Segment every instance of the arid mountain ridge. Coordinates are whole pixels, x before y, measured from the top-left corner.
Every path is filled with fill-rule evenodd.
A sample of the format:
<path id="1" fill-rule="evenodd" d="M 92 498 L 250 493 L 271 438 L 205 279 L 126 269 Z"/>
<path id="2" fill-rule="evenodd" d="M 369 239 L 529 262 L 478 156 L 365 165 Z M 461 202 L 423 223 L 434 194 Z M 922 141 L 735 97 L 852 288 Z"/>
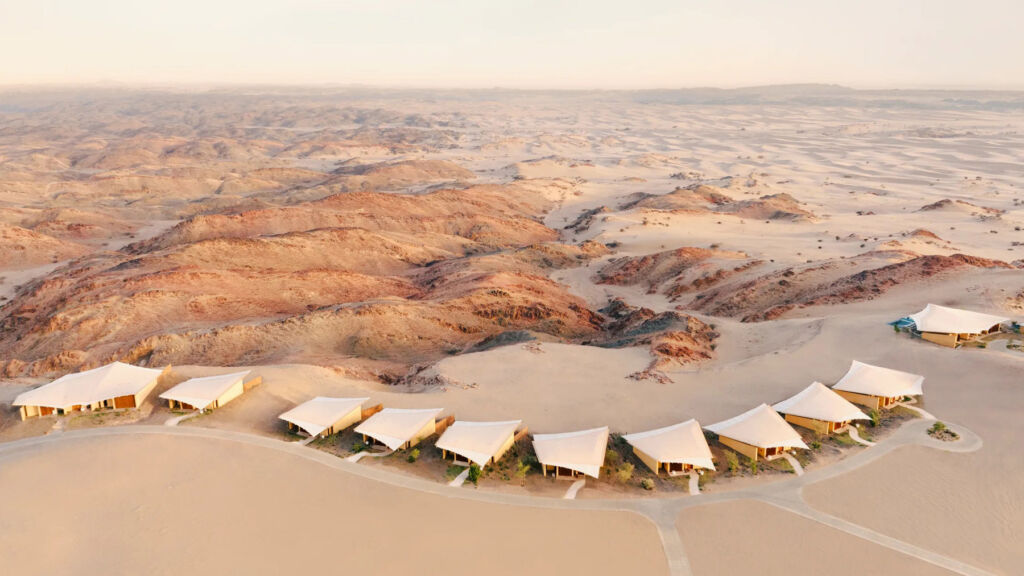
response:
<path id="1" fill-rule="evenodd" d="M 336 366 L 393 383 L 446 356 L 530 338 L 608 346 L 644 346 L 652 351 L 652 370 L 711 360 L 718 335 L 710 319 L 718 316 L 748 322 L 771 320 L 801 308 L 875 298 L 901 284 L 932 281 L 973 269 L 1009 269 L 1017 264 L 970 255 L 926 229 L 896 238 L 836 237 L 835 242 L 863 246 L 855 256 L 782 263 L 738 245 L 683 243 L 629 252 L 616 240 L 575 238 L 612 219 L 633 218 L 656 227 L 701 220 L 774 222 L 797 232 L 829 220 L 820 205 L 805 203 L 784 178 L 769 180 L 767 172 L 736 170 L 733 176 L 710 178 L 664 152 L 636 151 L 611 159 L 601 151 L 627 147 L 632 138 L 621 129 L 588 137 L 556 126 L 529 139 L 488 121 L 486 100 L 475 113 L 456 112 L 448 105 L 408 113 L 396 111 L 398 101 L 335 104 L 317 97 L 153 94 L 134 97 L 65 99 L 3 113 L 0 125 L 0 268 L 0 330 L 0 375 L 54 375 L 116 359 L 143 364 L 247 365 L 296 362 Z M 551 278 L 554 272 L 587 266 L 594 285 L 617 285 L 665 297 L 674 308 L 656 310 L 616 299 L 593 301 Z M 1004 211 L 956 198 L 918 205 L 926 212 L 1005 226 Z M 613 180 L 624 190 L 606 202 L 585 202 L 591 181 Z"/>

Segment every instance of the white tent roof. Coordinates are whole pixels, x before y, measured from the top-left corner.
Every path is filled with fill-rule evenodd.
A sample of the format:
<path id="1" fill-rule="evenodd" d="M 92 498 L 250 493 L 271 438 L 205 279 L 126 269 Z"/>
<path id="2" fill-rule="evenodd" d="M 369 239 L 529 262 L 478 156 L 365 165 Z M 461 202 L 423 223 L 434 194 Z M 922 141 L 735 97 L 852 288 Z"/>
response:
<path id="1" fill-rule="evenodd" d="M 852 403 L 819 382 L 814 382 L 802 391 L 786 400 L 773 405 L 774 410 L 786 414 L 830 422 L 843 422 L 861 419 L 870 419 Z"/>
<path id="2" fill-rule="evenodd" d="M 870 365 L 854 360 L 847 374 L 834 385 L 833 389 L 868 395 L 887 397 L 914 396 L 923 394 L 923 376 L 887 368 Z"/>
<path id="3" fill-rule="evenodd" d="M 385 408 L 364 421 L 356 428 L 355 432 L 369 436 L 384 444 L 392 450 L 396 450 L 404 444 L 412 439 L 415 434 L 438 415 L 444 409 L 403 409 Z"/>
<path id="4" fill-rule="evenodd" d="M 21 393 L 14 401 L 13 405 L 41 406 L 64 409 L 77 405 L 87 405 L 122 396 L 135 395 L 162 374 L 163 369 L 144 368 L 118 362 L 114 362 L 105 366 L 73 374 L 69 374 L 41 387 Z"/>
<path id="5" fill-rule="evenodd" d="M 229 389 L 247 376 L 250 371 L 243 371 L 234 373 L 189 379 L 180 383 L 160 395 L 160 398 L 186 403 L 201 410 L 206 408 Z"/>
<path id="6" fill-rule="evenodd" d="M 466 458 L 482 467 L 486 465 L 521 424 L 521 419 L 512 421 L 482 422 L 457 421 L 450 425 L 435 444 L 437 448 L 454 452 Z"/>
<path id="7" fill-rule="evenodd" d="M 762 448 L 783 447 L 792 447 L 807 448 L 800 435 L 776 412 L 765 403 L 733 418 L 704 427 L 718 435 L 734 439 L 744 443 Z"/>
<path id="8" fill-rule="evenodd" d="M 300 427 L 312 436 L 316 436 L 327 429 L 344 416 L 353 410 L 362 406 L 370 398 L 345 398 L 315 397 L 280 415 L 279 418 Z"/>
<path id="9" fill-rule="evenodd" d="M 918 331 L 944 333 L 962 333 L 966 334 L 979 333 L 1010 319 L 1004 317 L 971 311 L 928 304 L 923 310 L 909 317 L 914 321 Z"/>
<path id="10" fill-rule="evenodd" d="M 544 465 L 556 466 L 571 469 L 593 477 L 597 479 L 606 454 L 609 431 L 608 426 L 594 429 L 557 434 L 538 434 L 533 436 L 533 444 L 538 460 Z"/>
<path id="11" fill-rule="evenodd" d="M 714 470 L 711 452 L 700 426 L 696 420 L 692 419 L 685 422 L 662 428 L 623 436 L 629 443 L 660 462 L 689 464 L 698 467 Z"/>

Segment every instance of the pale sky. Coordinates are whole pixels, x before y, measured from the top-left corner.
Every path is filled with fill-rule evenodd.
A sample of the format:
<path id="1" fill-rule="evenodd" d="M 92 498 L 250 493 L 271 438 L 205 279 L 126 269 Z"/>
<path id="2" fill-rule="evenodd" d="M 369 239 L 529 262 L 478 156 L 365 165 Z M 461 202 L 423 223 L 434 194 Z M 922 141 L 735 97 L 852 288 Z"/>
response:
<path id="1" fill-rule="evenodd" d="M 666 1 L 466 0 L 377 1 L 349 0 L 0 0 L 0 84 L 124 82 L 131 84 L 233 84 L 237 83 L 334 84 L 428 87 L 587 88 L 669 88 L 707 86 L 729 87 L 802 82 L 834 83 L 857 87 L 1024 88 L 1024 3 L 1019 0 L 672 0 Z"/>

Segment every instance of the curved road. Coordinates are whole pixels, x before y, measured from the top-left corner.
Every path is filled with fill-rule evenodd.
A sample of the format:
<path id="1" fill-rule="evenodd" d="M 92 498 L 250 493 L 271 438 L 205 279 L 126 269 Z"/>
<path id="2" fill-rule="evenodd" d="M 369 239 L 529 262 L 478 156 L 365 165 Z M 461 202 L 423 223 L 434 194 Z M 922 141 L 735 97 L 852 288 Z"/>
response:
<path id="1" fill-rule="evenodd" d="M 446 485 L 376 467 L 367 467 L 300 444 L 242 432 L 196 427 L 175 427 L 143 425 L 91 429 L 24 439 L 0 444 L 0 463 L 21 451 L 54 442 L 72 442 L 78 439 L 123 435 L 152 434 L 209 438 L 238 442 L 279 451 L 322 464 L 328 467 L 394 486 L 416 490 L 448 498 L 461 498 L 499 504 L 545 508 L 611 510 L 637 513 L 647 518 L 657 526 L 672 576 L 688 576 L 692 573 L 676 524 L 679 515 L 685 508 L 731 500 L 750 499 L 762 501 L 854 536 L 966 576 L 992 576 L 990 572 L 930 550 L 924 549 L 812 508 L 802 497 L 802 487 L 860 468 L 903 446 L 922 445 L 950 452 L 970 452 L 981 448 L 982 440 L 964 427 L 951 425 L 962 437 L 954 444 L 931 439 L 926 432 L 930 421 L 910 420 L 884 441 L 836 463 L 783 480 L 736 491 L 702 495 L 699 499 L 686 496 L 619 499 L 568 500 L 492 492 L 459 490 Z"/>

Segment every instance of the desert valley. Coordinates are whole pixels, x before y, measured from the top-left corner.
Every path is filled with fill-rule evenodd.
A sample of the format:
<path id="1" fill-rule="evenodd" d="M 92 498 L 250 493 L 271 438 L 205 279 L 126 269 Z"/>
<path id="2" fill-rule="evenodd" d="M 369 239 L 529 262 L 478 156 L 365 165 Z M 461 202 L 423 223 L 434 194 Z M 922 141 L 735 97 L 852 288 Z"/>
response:
<path id="1" fill-rule="evenodd" d="M 1019 92 L 863 91 L 825 84 L 726 90 L 581 91 L 310 89 L 261 87 L 207 90 L 6 90 L 0 94 L 0 495 L 0 566 L 17 574 L 273 572 L 348 568 L 358 573 L 409 574 L 447 558 L 496 573 L 767 574 L 1015 574 L 1024 561 L 1023 379 L 1024 251 L 1024 96 Z M 796 426 L 778 458 L 729 443 L 729 420 L 759 406 L 788 429 L 780 403 L 805 390 L 841 398 L 854 360 L 924 378 L 915 391 L 892 393 L 893 406 L 864 406 L 836 434 Z M 157 370 L 156 384 L 132 406 L 18 402 L 55 380 L 115 362 Z M 712 468 L 687 463 L 679 476 L 651 469 L 637 450 L 638 434 L 692 420 L 695 443 L 707 442 Z M 493 461 L 461 467 L 444 459 L 460 422 L 503 422 L 514 435 Z M 951 330 L 952 347 L 929 341 L 923 314 L 928 304 L 994 315 L 998 330 Z M 310 428 L 279 417 L 316 397 L 356 399 L 354 426 Z M 597 433 L 597 475 L 573 468 L 566 483 L 549 435 L 604 429 Z M 429 410 L 430 435 L 376 448 L 371 423 L 408 409 Z M 239 394 L 205 409 L 172 390 L 188 380 L 225 374 Z"/>

